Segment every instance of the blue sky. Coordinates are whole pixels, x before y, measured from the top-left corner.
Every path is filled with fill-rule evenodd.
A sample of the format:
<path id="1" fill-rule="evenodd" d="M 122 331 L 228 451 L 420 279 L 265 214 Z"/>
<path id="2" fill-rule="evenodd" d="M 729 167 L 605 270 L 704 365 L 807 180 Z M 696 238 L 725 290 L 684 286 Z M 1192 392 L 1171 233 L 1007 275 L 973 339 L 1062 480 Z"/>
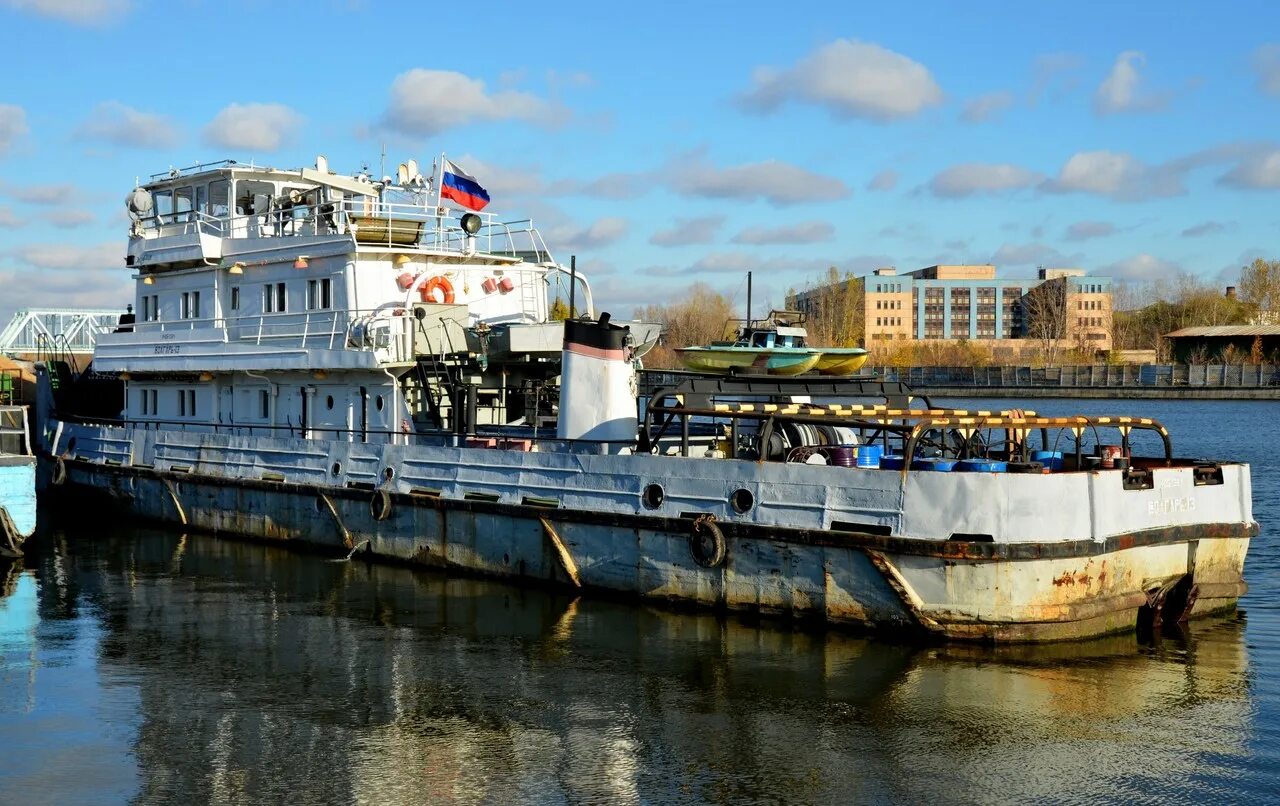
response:
<path id="1" fill-rule="evenodd" d="M 994 262 L 1005 276 L 1029 274 L 1042 264 L 1142 280 L 1187 272 L 1224 284 L 1254 255 L 1280 256 L 1280 7 L 1273 3 L 959 3 L 877 4 L 649 3 L 629 14 L 599 3 L 520 6 L 370 2 L 148 2 L 144 0 L 0 0 L 0 69 L 9 78 L 0 89 L 0 317 L 23 305 L 121 305 L 132 296 L 122 257 L 127 227 L 122 201 L 137 176 L 224 156 L 298 168 L 323 152 L 336 170 L 354 172 L 387 150 L 389 164 L 446 153 L 490 189 L 495 213 L 534 218 L 559 258 L 576 252 L 603 305 L 628 315 L 638 303 L 667 301 L 701 280 L 741 298 L 744 272 L 754 269 L 763 298 L 813 281 L 828 264 L 860 273 L 883 264 L 908 270 L 939 262 Z"/>

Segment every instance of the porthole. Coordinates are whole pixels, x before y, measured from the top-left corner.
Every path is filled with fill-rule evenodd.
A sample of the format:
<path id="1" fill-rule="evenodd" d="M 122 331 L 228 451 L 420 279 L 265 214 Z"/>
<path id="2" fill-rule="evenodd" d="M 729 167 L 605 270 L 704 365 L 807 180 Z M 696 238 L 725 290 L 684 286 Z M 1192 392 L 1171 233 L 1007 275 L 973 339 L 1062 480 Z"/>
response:
<path id="1" fill-rule="evenodd" d="M 334 462 L 331 467 L 331 475 L 337 476 L 341 474 L 342 467 L 340 462 Z"/>
<path id="2" fill-rule="evenodd" d="M 326 403 L 327 409 L 332 410 L 334 407 L 334 399 L 332 395 L 326 396 Z"/>
<path id="3" fill-rule="evenodd" d="M 382 395 L 377 395 L 375 401 L 375 406 L 378 411 L 382 411 L 384 407 L 384 399 Z"/>
<path id="4" fill-rule="evenodd" d="M 642 502 L 645 507 L 652 510 L 659 508 L 662 504 L 665 496 L 663 488 L 660 484 L 655 483 L 651 483 L 644 488 L 642 495 Z"/>
<path id="5" fill-rule="evenodd" d="M 386 481 L 390 481 L 395 477 L 395 472 L 393 468 L 387 467 L 383 472 L 383 476 Z"/>
<path id="6" fill-rule="evenodd" d="M 741 514 L 748 512 L 754 505 L 754 495 L 748 490 L 743 488 L 739 488 L 730 495 L 729 500 L 731 506 L 736 513 Z"/>

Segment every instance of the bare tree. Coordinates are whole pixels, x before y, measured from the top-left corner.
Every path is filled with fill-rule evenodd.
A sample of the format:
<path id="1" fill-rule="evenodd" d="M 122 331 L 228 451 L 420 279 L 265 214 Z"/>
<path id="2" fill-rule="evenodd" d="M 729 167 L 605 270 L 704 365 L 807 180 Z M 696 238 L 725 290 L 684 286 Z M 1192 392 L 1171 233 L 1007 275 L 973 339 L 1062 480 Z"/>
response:
<path id="1" fill-rule="evenodd" d="M 860 346 L 864 338 L 865 311 L 863 283 L 850 272 L 841 275 L 835 266 L 829 268 L 821 283 L 807 286 L 804 310 L 810 344 L 838 347 Z M 799 297 L 793 290 L 787 296 L 787 306 L 794 309 L 798 307 Z"/>
<path id="2" fill-rule="evenodd" d="M 1239 283 L 1239 295 L 1242 301 L 1257 305 L 1260 313 L 1265 320 L 1280 317 L 1280 260 L 1266 260 L 1258 257 L 1249 265 L 1242 268 Z"/>
<path id="3" fill-rule="evenodd" d="M 1067 329 L 1067 305 L 1066 280 L 1059 278 L 1041 283 L 1028 291 L 1023 301 L 1028 336 L 1039 344 L 1042 362 L 1052 366 L 1058 361 L 1061 344 Z"/>

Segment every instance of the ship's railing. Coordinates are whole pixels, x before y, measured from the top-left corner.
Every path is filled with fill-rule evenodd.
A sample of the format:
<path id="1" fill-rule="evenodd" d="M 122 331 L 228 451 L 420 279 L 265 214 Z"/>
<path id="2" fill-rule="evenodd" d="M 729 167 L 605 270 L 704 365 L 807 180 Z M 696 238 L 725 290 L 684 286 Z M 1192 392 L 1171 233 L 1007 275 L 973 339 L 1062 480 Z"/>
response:
<path id="1" fill-rule="evenodd" d="M 415 318 L 409 310 L 399 307 L 385 306 L 377 309 L 316 309 L 299 312 L 264 313 L 239 316 L 158 321 L 140 321 L 126 327 L 135 334 L 156 334 L 158 348 L 167 342 L 165 335 L 209 329 L 223 331 L 223 341 L 281 349 L 304 348 L 338 350 L 381 351 L 380 359 L 387 363 L 405 363 L 413 360 Z M 110 345 L 110 335 L 99 338 L 104 345 Z"/>
<path id="2" fill-rule="evenodd" d="M 380 200 L 376 197 L 359 197 L 330 202 L 313 201 L 305 197 L 300 203 L 274 201 L 264 213 L 215 215 L 199 210 L 172 211 L 145 217 L 137 222 L 138 233 L 151 238 L 200 234 L 215 237 L 246 238 L 277 238 L 336 235 L 352 237 L 359 245 L 467 255 L 478 253 L 519 257 L 531 262 L 553 263 L 551 252 L 530 218 L 504 221 L 493 214 L 479 213 L 480 225 L 474 234 L 463 229 L 461 215 L 446 208 Z"/>

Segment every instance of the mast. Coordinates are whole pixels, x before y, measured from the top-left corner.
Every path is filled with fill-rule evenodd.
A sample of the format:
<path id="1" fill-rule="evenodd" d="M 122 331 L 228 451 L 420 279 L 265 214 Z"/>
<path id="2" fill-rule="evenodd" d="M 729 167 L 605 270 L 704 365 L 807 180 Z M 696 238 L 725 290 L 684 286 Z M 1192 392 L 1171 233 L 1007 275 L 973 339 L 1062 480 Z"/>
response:
<path id="1" fill-rule="evenodd" d="M 751 316 L 752 300 L 752 272 L 748 270 L 747 277 L 747 290 L 746 313 L 746 325 L 749 329 L 752 324 Z"/>

